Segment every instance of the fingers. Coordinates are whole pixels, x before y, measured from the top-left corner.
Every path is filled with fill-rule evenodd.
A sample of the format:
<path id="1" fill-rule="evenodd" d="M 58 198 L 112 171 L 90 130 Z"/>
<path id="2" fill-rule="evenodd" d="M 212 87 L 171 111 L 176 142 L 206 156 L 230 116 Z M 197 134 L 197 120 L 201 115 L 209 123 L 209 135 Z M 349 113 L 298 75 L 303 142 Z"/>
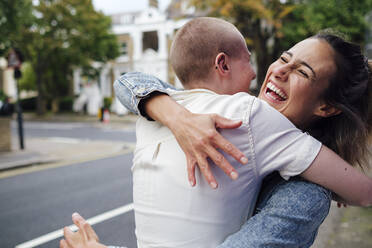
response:
<path id="1" fill-rule="evenodd" d="M 66 243 L 67 243 L 69 247 L 74 247 L 72 246 L 73 240 L 73 233 L 68 227 L 64 227 L 63 231 L 65 239 L 66 239 Z"/>
<path id="2" fill-rule="evenodd" d="M 195 167 L 198 166 L 201 172 L 209 184 L 213 188 L 217 188 L 218 184 L 213 175 L 207 160 L 209 158 L 227 174 L 233 179 L 238 178 L 238 173 L 217 149 L 220 149 L 244 165 L 249 161 L 242 152 L 220 135 L 216 129 L 216 127 L 223 128 L 236 128 L 240 126 L 242 122 L 240 121 L 233 121 L 214 114 L 209 114 L 207 115 L 194 115 L 180 126 L 184 128 L 176 128 L 172 131 L 175 135 L 176 139 L 185 153 L 187 160 L 187 167 L 188 179 L 191 186 L 196 185 L 195 171 Z"/>
<path id="3" fill-rule="evenodd" d="M 214 114 L 213 117 L 215 124 L 217 128 L 232 129 L 240 127 L 240 126 L 242 123 L 242 121 L 236 121 L 228 119 L 224 117 L 220 116 L 216 114 Z"/>
<path id="4" fill-rule="evenodd" d="M 210 159 L 220 168 L 224 171 L 224 173 L 228 175 L 231 179 L 235 180 L 238 178 L 238 174 L 236 170 L 234 168 L 225 158 L 222 154 L 212 147 L 213 148 L 209 147 L 207 151 L 207 153 Z"/>
<path id="5" fill-rule="evenodd" d="M 238 178 L 238 174 L 234 168 L 225 158 L 222 154 L 215 149 L 215 147 L 222 149 L 225 152 L 229 154 L 235 158 L 238 161 L 243 164 L 246 164 L 248 161 L 244 154 L 231 143 L 228 141 L 221 135 L 217 132 L 210 136 L 214 143 L 214 147 L 209 146 L 209 147 L 204 148 L 207 149 L 207 156 L 219 167 L 232 179 L 235 180 Z"/>
<path id="6" fill-rule="evenodd" d="M 60 248 L 69 248 L 68 244 L 67 243 L 63 238 L 61 241 L 60 239 Z"/>
<path id="7" fill-rule="evenodd" d="M 83 226 L 83 228 L 86 234 L 87 234 L 88 240 L 94 240 L 98 242 L 99 242 L 99 239 L 96 233 L 92 227 L 89 223 L 85 222 Z"/>
<path id="8" fill-rule="evenodd" d="M 72 214 L 72 220 L 75 225 L 79 228 L 79 232 L 82 233 L 83 239 L 86 240 L 88 239 L 88 236 L 85 230 L 84 231 L 84 226 L 86 222 L 85 219 L 82 218 L 79 214 L 75 212 L 75 213 Z"/>
<path id="9" fill-rule="evenodd" d="M 77 222 L 82 222 L 86 220 L 79 214 L 80 213 L 74 212 L 72 215 L 72 220 L 74 223 L 75 224 L 78 226 L 79 223 Z"/>
<path id="10" fill-rule="evenodd" d="M 193 150 L 189 151 L 186 156 L 187 157 L 188 173 L 189 182 L 193 187 L 196 183 L 195 174 L 195 167 L 197 164 L 201 172 L 211 187 L 215 189 L 218 185 L 208 163 L 207 158 L 209 158 L 219 167 L 232 179 L 234 180 L 238 178 L 238 173 L 234 168 L 225 158 L 221 153 L 217 151 L 215 147 L 219 147 L 222 143 L 223 144 L 221 148 L 226 152 L 234 155 L 234 157 L 239 157 L 240 161 L 247 162 L 247 160 L 243 154 L 229 142 L 222 137 L 216 130 L 210 130 L 208 134 L 199 140 L 197 144 L 193 146 Z M 196 159 L 192 158 L 196 157 Z"/>
<path id="11" fill-rule="evenodd" d="M 98 243 L 99 241 L 99 240 L 98 236 L 92 227 L 81 215 L 77 213 L 73 213 L 72 218 L 73 222 L 78 226 L 79 230 L 82 233 L 85 240 L 96 240 Z"/>
<path id="12" fill-rule="evenodd" d="M 186 154 L 187 161 L 187 165 L 188 179 L 191 186 L 194 187 L 196 184 L 195 173 L 195 169 L 196 163 L 194 159 L 189 158 L 189 155 Z"/>
<path id="13" fill-rule="evenodd" d="M 247 164 L 248 160 L 242 152 L 235 146 L 227 140 L 221 135 L 220 135 L 217 131 L 210 134 L 210 138 L 213 140 L 214 144 L 215 147 L 219 148 L 231 156 L 235 159 L 242 164 Z M 228 119 L 215 115 L 218 116 L 214 118 L 220 119 L 222 118 L 228 120 Z M 241 125 L 241 121 L 238 123 L 240 123 L 238 127 Z M 217 121 L 216 119 L 216 123 L 217 125 Z"/>
<path id="14" fill-rule="evenodd" d="M 199 156 L 197 159 L 197 163 L 200 170 L 202 174 L 210 186 L 211 187 L 215 190 L 218 186 L 217 182 L 211 170 L 208 162 L 205 157 L 203 157 Z"/>

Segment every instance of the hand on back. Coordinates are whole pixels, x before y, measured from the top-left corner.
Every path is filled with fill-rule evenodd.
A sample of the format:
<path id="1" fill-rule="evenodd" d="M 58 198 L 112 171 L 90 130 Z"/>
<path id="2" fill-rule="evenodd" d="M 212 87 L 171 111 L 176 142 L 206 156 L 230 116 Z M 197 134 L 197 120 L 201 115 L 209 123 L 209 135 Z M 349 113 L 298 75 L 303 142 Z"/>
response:
<path id="1" fill-rule="evenodd" d="M 238 174 L 231 164 L 226 159 L 219 150 L 223 151 L 230 155 L 242 164 L 246 164 L 248 161 L 242 152 L 220 134 L 217 130 L 217 128 L 223 128 L 232 129 L 237 128 L 241 125 L 242 121 L 233 121 L 220 116 L 216 114 L 194 114 L 189 112 L 188 116 L 177 117 L 176 124 L 170 127 L 177 141 L 182 149 L 185 153 L 187 161 L 188 180 L 193 187 L 196 183 L 195 174 L 196 165 L 198 167 L 209 184 L 213 188 L 217 188 L 218 184 L 212 172 L 207 159 L 211 160 L 227 174 L 231 178 L 235 180 L 238 176 Z"/>

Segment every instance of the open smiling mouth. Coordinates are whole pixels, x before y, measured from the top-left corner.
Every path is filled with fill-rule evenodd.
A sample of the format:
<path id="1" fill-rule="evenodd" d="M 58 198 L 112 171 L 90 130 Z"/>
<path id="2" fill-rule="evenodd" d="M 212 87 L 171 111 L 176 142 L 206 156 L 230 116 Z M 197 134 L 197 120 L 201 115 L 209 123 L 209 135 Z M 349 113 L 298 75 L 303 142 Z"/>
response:
<path id="1" fill-rule="evenodd" d="M 280 89 L 275 86 L 275 85 L 270 82 L 268 82 L 266 88 L 265 95 L 271 99 L 275 100 L 276 101 L 285 101 L 287 99 L 287 95 Z"/>

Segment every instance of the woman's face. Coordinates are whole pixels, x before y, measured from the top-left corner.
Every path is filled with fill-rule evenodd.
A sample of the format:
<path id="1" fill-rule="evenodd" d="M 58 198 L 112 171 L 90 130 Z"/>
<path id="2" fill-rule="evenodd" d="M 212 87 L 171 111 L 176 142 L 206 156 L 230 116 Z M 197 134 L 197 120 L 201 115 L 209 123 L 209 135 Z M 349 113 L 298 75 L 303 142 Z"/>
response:
<path id="1" fill-rule="evenodd" d="M 269 67 L 259 95 L 260 99 L 264 100 L 287 117 L 299 128 L 303 128 L 310 124 L 315 119 L 321 116 L 320 112 L 324 107 L 324 103 L 322 99 L 322 93 L 327 89 L 330 77 L 336 70 L 333 58 L 333 50 L 327 42 L 314 38 L 310 38 L 300 42 L 287 51 L 283 52 L 281 56 Z"/>

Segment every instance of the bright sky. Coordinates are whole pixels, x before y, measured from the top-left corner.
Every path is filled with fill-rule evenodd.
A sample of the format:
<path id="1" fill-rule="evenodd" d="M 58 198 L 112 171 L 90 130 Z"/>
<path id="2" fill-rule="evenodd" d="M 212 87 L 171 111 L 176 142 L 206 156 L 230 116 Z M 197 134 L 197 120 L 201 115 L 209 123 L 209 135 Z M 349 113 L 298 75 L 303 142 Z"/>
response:
<path id="1" fill-rule="evenodd" d="M 97 10 L 101 10 L 102 11 L 106 14 L 111 14 L 125 12 L 135 11 L 145 9 L 148 5 L 148 0 L 93 0 L 93 4 Z M 165 10 L 171 0 L 158 0 L 160 9 Z"/>

